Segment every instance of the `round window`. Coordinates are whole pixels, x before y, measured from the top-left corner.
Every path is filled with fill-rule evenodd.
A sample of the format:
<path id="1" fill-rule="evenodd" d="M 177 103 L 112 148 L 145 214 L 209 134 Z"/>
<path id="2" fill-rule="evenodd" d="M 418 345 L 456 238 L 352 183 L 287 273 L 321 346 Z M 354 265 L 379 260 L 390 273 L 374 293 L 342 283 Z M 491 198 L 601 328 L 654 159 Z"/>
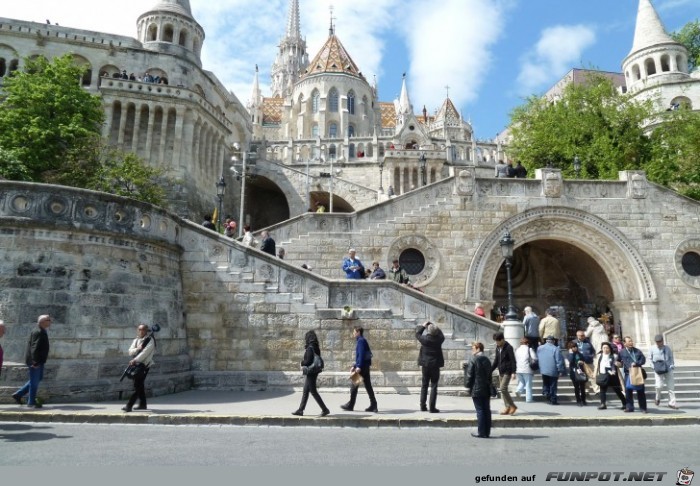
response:
<path id="1" fill-rule="evenodd" d="M 412 131 L 415 130 L 415 126 L 413 125 L 409 125 L 409 129 Z"/>
<path id="2" fill-rule="evenodd" d="M 402 252 L 399 257 L 399 265 L 410 275 L 416 275 L 422 272 L 425 267 L 425 256 L 418 250 L 410 247 Z"/>
<path id="3" fill-rule="evenodd" d="M 683 269 L 689 276 L 696 277 L 700 276 L 700 254 L 693 251 L 689 251 L 682 256 L 681 263 Z"/>

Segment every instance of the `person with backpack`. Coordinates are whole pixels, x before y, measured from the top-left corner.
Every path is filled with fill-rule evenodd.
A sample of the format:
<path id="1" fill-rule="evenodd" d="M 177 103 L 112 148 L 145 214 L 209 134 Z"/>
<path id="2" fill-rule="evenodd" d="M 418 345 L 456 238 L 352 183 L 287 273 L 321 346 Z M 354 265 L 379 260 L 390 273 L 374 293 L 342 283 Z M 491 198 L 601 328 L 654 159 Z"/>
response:
<path id="1" fill-rule="evenodd" d="M 302 372 L 306 375 L 301 402 L 298 409 L 291 414 L 297 416 L 303 416 L 309 395 L 311 394 L 321 409 L 321 418 L 330 414 L 330 410 L 326 406 L 317 389 L 317 382 L 318 374 L 322 371 L 323 363 L 320 357 L 320 348 L 317 336 L 314 330 L 310 330 L 305 335 L 305 351 L 303 360 L 301 362 Z"/>

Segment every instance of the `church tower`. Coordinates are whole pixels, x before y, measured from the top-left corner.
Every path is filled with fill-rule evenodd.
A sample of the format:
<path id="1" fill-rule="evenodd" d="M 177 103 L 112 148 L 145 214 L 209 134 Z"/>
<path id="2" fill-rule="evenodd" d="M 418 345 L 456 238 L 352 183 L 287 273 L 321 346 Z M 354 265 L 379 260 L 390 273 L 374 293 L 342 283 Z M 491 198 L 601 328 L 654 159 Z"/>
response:
<path id="1" fill-rule="evenodd" d="M 185 57 L 201 68 L 201 51 L 205 34 L 203 29 L 192 16 L 189 0 L 159 0 L 157 4 L 139 17 L 137 21 L 138 39 L 146 49 Z"/>
<path id="2" fill-rule="evenodd" d="M 292 88 L 295 82 L 299 79 L 300 73 L 304 72 L 309 63 L 308 54 L 306 50 L 306 42 L 301 36 L 300 21 L 299 0 L 290 0 L 287 26 L 285 36 L 280 42 L 279 49 L 276 59 L 272 66 L 271 73 L 271 83 L 272 97 L 286 97 L 291 94 Z"/>

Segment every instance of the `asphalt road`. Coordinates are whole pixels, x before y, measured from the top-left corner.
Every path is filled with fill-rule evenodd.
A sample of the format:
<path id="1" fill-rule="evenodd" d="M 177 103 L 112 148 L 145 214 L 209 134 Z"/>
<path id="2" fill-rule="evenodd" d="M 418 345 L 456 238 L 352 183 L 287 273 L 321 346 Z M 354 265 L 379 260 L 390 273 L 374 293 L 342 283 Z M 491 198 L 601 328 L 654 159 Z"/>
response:
<path id="1" fill-rule="evenodd" d="M 157 466 L 346 466 L 356 458 L 369 466 L 468 466 L 471 473 L 486 475 L 513 469 L 524 473 L 545 468 L 555 470 L 604 470 L 627 471 L 637 468 L 647 471 L 674 471 L 686 466 L 697 469 L 700 464 L 700 426 L 559 428 L 553 429 L 494 429 L 492 439 L 474 439 L 466 429 L 397 428 L 356 429 L 352 428 L 121 425 L 0 423 L 0 466 L 30 466 L 38 463 L 47 466 L 138 466 L 146 463 Z"/>

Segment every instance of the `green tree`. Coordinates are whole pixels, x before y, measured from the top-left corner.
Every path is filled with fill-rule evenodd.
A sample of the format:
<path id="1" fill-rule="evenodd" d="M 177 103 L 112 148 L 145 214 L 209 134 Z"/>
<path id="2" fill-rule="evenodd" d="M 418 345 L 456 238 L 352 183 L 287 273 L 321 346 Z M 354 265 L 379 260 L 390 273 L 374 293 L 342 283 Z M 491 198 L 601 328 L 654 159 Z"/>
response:
<path id="1" fill-rule="evenodd" d="M 164 188 L 168 181 L 164 174 L 163 170 L 147 166 L 137 155 L 110 148 L 104 148 L 98 170 L 94 177 L 86 186 L 88 188 L 135 199 L 157 205 L 162 205 L 165 200 L 166 192 Z"/>
<path id="2" fill-rule="evenodd" d="M 104 116 L 100 97 L 92 95 L 82 88 L 79 82 L 85 68 L 76 65 L 71 55 L 67 54 L 49 61 L 42 56 L 25 59 L 25 71 L 17 71 L 5 78 L 0 100 L 0 148 L 14 154 L 14 168 L 4 165 L 7 159 L 1 159 L 3 166 L 0 170 L 11 178 L 21 180 L 50 182 L 65 176 L 70 180 L 70 171 L 74 166 L 73 162 L 80 160 L 89 160 L 93 152 L 93 148 L 99 139 Z"/>
<path id="3" fill-rule="evenodd" d="M 700 66 L 700 20 L 695 20 L 682 27 L 680 31 L 671 34 L 672 38 L 686 47 L 689 53 L 688 66 L 690 72 L 696 67 Z"/>
<path id="4" fill-rule="evenodd" d="M 665 185 L 690 198 L 700 200 L 700 112 L 683 109 L 661 113 L 662 122 L 651 135 L 653 156 L 645 168 L 649 180 Z"/>
<path id="5" fill-rule="evenodd" d="M 573 160 L 577 155 L 582 163 L 581 176 L 591 178 L 616 179 L 620 170 L 640 169 L 649 158 L 649 139 L 644 135 L 643 124 L 652 114 L 651 103 L 637 103 L 618 91 L 609 79 L 597 73 L 591 73 L 583 83 L 567 85 L 557 101 L 533 96 L 527 99 L 525 104 L 515 108 L 511 114 L 511 132 L 513 138 L 508 149 L 509 155 L 532 167 L 550 166 L 561 169 L 565 175 L 574 175 Z"/>

